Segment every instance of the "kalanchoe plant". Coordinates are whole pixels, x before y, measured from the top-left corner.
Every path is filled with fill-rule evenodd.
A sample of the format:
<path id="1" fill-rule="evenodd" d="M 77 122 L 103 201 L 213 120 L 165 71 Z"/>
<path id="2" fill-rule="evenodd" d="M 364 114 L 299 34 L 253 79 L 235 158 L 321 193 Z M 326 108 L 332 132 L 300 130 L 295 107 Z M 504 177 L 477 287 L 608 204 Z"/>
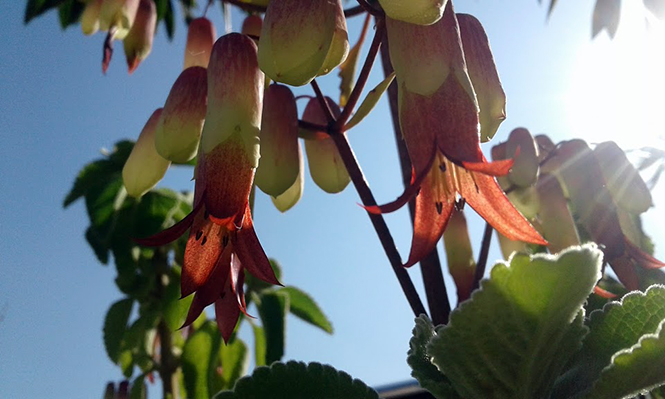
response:
<path id="1" fill-rule="evenodd" d="M 102 264 L 114 260 L 118 274 L 116 284 L 124 296 L 110 307 L 104 323 L 104 344 L 110 359 L 121 368 L 126 379 L 107 385 L 105 396 L 146 397 L 146 384 L 159 375 L 165 397 L 218 398 L 305 397 L 377 398 L 376 392 L 341 371 L 316 363 L 277 363 L 284 355 L 287 312 L 331 334 L 332 325 L 310 296 L 294 286 L 282 286 L 281 266 L 265 254 L 254 229 L 252 193 L 256 184 L 284 212 L 301 200 L 304 184 L 303 139 L 312 181 L 328 193 L 339 193 L 353 182 L 417 321 L 407 359 L 419 384 L 437 398 L 624 398 L 665 384 L 664 293 L 663 263 L 652 256 L 653 246 L 641 228 L 640 215 L 653 205 L 647 185 L 615 143 L 602 143 L 593 148 L 580 139 L 555 144 L 545 135 L 533 137 L 526 128 L 518 128 L 492 149 L 492 162 L 488 162 L 479 145 L 493 138 L 505 117 L 506 98 L 485 30 L 474 16 L 455 13 L 452 0 L 362 0 L 344 11 L 341 0 L 220 0 L 226 12 L 231 4 L 250 13 L 239 32 L 217 38 L 214 22 L 206 17 L 209 1 L 201 17 L 193 18 L 196 2 L 180 0 L 189 25 L 183 70 L 162 108 L 154 112 L 135 143 L 123 142 L 81 171 L 64 205 L 84 197 L 91 225 L 84 235 Z M 170 37 L 173 33 L 173 7 L 170 0 L 71 0 L 58 6 L 64 27 L 78 20 L 85 35 L 107 30 L 103 67 L 107 69 L 115 40 L 123 40 L 130 74 L 150 52 L 158 19 L 164 22 Z M 394 109 L 405 174 L 412 176 L 403 194 L 394 202 L 378 207 L 347 138 L 387 91 Z M 413 236 L 409 257 L 403 262 L 381 213 L 395 211 L 410 202 L 413 210 Z M 193 195 L 154 188 L 172 163 L 195 165 Z M 598 0 L 594 14 L 594 35 L 605 28 L 612 36 L 618 27 L 618 2 Z M 466 203 L 487 222 L 477 262 L 465 216 Z M 457 290 L 457 307 L 452 313 L 435 246 L 443 236 L 449 270 Z M 246 378 L 249 348 L 234 332 L 246 320 L 254 334 L 256 371 Z M 432 323 L 405 268 L 421 262 Z M 326 96 L 315 79 L 340 66 L 340 96 Z M 483 281 L 493 228 L 507 262 L 498 263 Z M 384 79 L 360 101 L 376 58 L 382 52 L 385 69 Z M 299 120 L 296 99 L 288 85 L 301 86 L 309 83 L 313 90 Z M 349 49 L 347 18 L 366 15 L 357 45 Z M 26 21 L 55 6 L 55 2 L 28 1 Z M 373 22 L 375 31 L 364 62 L 359 58 Z M 216 322 L 207 319 L 203 309 L 214 303 Z M 658 15 L 657 2 L 644 1 L 645 6 Z M 246 317 L 254 304 L 259 318 Z"/>

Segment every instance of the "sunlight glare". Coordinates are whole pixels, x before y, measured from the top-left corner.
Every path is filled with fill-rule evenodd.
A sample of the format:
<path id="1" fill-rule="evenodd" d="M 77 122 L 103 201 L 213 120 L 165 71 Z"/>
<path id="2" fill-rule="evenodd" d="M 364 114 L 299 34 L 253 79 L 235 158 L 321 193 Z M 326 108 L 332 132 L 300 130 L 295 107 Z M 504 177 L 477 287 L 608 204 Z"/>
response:
<path id="1" fill-rule="evenodd" d="M 603 31 L 593 40 L 589 40 L 578 48 L 570 82 L 564 96 L 567 131 L 563 133 L 568 137 L 582 137 L 591 143 L 613 140 L 626 150 L 652 144 L 664 136 L 662 121 L 665 111 L 665 27 L 662 21 L 656 19 L 638 2 L 624 2 L 619 28 L 613 41 Z"/>

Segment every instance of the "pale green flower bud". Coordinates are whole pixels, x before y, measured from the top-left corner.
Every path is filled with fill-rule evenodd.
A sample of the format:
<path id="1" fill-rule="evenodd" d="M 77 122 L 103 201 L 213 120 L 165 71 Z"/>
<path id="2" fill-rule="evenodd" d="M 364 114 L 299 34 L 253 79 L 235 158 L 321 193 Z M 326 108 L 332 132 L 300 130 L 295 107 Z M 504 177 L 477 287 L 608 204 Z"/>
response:
<path id="1" fill-rule="evenodd" d="M 430 25 L 437 22 L 441 17 L 448 0 L 378 0 L 386 15 L 390 18 L 418 25 Z"/>
<path id="2" fill-rule="evenodd" d="M 194 66 L 199 66 L 207 68 L 210 60 L 210 56 L 216 37 L 216 31 L 214 26 L 210 20 L 204 17 L 200 17 L 191 21 L 188 30 L 187 41 L 185 53 L 184 69 Z"/>
<path id="3" fill-rule="evenodd" d="M 91 35 L 95 33 L 99 30 L 100 25 L 99 18 L 101 7 L 104 0 L 89 0 L 86 4 L 83 12 L 81 16 L 80 22 L 82 31 L 85 35 Z"/>
<path id="4" fill-rule="evenodd" d="M 150 53 L 152 48 L 157 19 L 156 6 L 152 0 L 141 0 L 134 23 L 123 43 L 125 53 L 128 65 L 128 69 L 130 74 L 137 68 L 141 61 L 145 59 Z"/>
<path id="5" fill-rule="evenodd" d="M 139 0 L 104 0 L 101 6 L 99 17 L 100 26 L 100 30 L 107 31 L 111 29 L 115 29 L 114 38 L 120 40 L 124 39 L 127 35 L 133 24 L 136 16 L 139 5 Z"/>
<path id="6" fill-rule="evenodd" d="M 160 108 L 155 111 L 149 119 L 139 136 L 122 170 L 123 183 L 129 196 L 140 197 L 154 187 L 164 176 L 171 162 L 159 155 L 156 150 L 155 145 L 155 130 L 163 110 Z"/>

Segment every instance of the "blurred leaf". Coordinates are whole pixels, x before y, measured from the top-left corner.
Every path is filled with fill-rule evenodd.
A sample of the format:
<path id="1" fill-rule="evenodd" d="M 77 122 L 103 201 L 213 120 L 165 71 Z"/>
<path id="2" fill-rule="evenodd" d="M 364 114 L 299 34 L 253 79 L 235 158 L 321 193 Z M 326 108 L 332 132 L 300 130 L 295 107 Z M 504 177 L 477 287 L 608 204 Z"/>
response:
<path id="1" fill-rule="evenodd" d="M 78 22 L 85 8 L 85 4 L 79 0 L 67 0 L 60 5 L 58 9 L 61 28 L 65 29 L 69 26 Z"/>
<path id="2" fill-rule="evenodd" d="M 172 40 L 174 36 L 175 28 L 174 14 L 172 2 L 171 0 L 166 1 L 166 8 L 163 17 L 164 23 L 169 40 Z"/>
<path id="3" fill-rule="evenodd" d="M 221 336 L 217 329 L 215 323 L 209 322 L 204 324 L 201 328 L 195 331 L 187 340 L 184 346 L 181 358 L 184 381 L 187 393 L 187 397 L 191 399 L 207 399 L 211 397 L 209 390 L 209 381 L 211 372 L 210 367 L 212 362 L 213 354 L 217 352 L 221 340 Z"/>
<path id="4" fill-rule="evenodd" d="M 250 291 L 259 292 L 266 289 L 272 289 L 273 285 L 262 280 L 258 279 L 249 273 L 246 273 L 245 280 L 246 283 L 249 288 L 248 292 Z M 281 281 L 282 273 L 282 269 L 279 263 L 276 259 L 270 258 L 269 261 L 277 279 Z"/>
<path id="5" fill-rule="evenodd" d="M 86 194 L 88 190 L 92 187 L 108 181 L 108 176 L 118 171 L 117 166 L 107 159 L 103 159 L 91 163 L 85 166 L 79 173 L 72 188 L 65 198 L 63 205 L 64 209 L 72 203 Z"/>
<path id="6" fill-rule="evenodd" d="M 267 345 L 266 340 L 265 333 L 262 327 L 258 325 L 252 324 L 254 336 L 255 360 L 255 366 L 257 367 L 266 365 L 266 347 Z"/>
<path id="7" fill-rule="evenodd" d="M 191 304 L 193 300 L 194 295 L 193 295 L 180 299 L 181 294 L 180 291 L 180 269 L 173 270 L 173 271 L 163 299 L 164 309 L 163 314 L 164 320 L 170 330 L 175 331 L 182 327 L 184 323 Z"/>
<path id="8" fill-rule="evenodd" d="M 425 315 L 421 315 L 414 320 L 416 324 L 413 330 L 413 335 L 409 344 L 410 348 L 408 352 L 407 362 L 412 369 L 411 375 L 418 380 L 420 386 L 426 389 L 438 399 L 446 399 L 459 398 L 448 379 L 442 374 L 432 362 L 430 356 L 427 352 L 427 346 L 436 333 L 433 325 L 429 318 Z"/>
<path id="9" fill-rule="evenodd" d="M 118 363 L 123 337 L 127 329 L 127 325 L 133 304 L 133 299 L 129 298 L 126 298 L 113 303 L 107 312 L 103 329 L 103 337 L 106 350 L 109 357 L 113 363 Z"/>
<path id="10" fill-rule="evenodd" d="M 140 375 L 133 381 L 129 397 L 131 399 L 147 399 L 147 389 L 146 385 L 144 381 L 145 375 Z"/>
<path id="11" fill-rule="evenodd" d="M 36 17 L 48 11 L 53 8 L 57 7 L 66 0 L 28 0 L 27 3 L 24 18 L 24 23 L 26 24 Z"/>
<path id="12" fill-rule="evenodd" d="M 133 210 L 133 231 L 131 231 L 132 236 L 137 237 L 144 237 L 152 235 L 166 228 L 171 226 L 181 220 L 191 212 L 191 198 L 187 196 L 168 189 L 156 189 L 145 194 L 139 201 L 135 210 Z"/>
<path id="13" fill-rule="evenodd" d="M 318 363 L 311 363 L 307 364 L 300 362 L 290 361 L 286 363 L 275 363 L 269 367 L 260 367 L 254 370 L 253 375 L 239 379 L 232 391 L 224 391 L 215 396 L 216 399 L 241 399 L 260 398 L 283 399 L 306 398 L 353 399 L 379 399 L 378 394 L 361 381 L 353 378 L 343 371 L 339 371 L 328 365 L 322 365 Z"/>
<path id="14" fill-rule="evenodd" d="M 582 350 L 575 358 L 568 372 L 557 381 L 556 394 L 561 397 L 568 397 L 587 393 L 601 374 L 602 370 L 610 364 L 613 356 L 618 352 L 629 348 L 637 343 L 640 338 L 646 334 L 651 334 L 656 331 L 660 322 L 665 319 L 665 286 L 653 286 L 644 293 L 638 292 L 632 292 L 623 297 L 621 302 L 610 302 L 601 310 L 595 311 L 590 314 L 588 325 L 590 332 L 583 342 Z"/>
<path id="15" fill-rule="evenodd" d="M 588 399 L 617 399 L 631 397 L 640 393 L 656 387 L 665 384 L 665 332 L 663 328 L 664 322 L 660 322 L 655 333 L 642 336 L 637 344 L 619 352 L 612 357 L 612 363 L 603 370 L 599 380 L 594 386 Z"/>
<path id="16" fill-rule="evenodd" d="M 108 264 L 109 256 L 109 250 L 106 244 L 103 240 L 99 233 L 90 225 L 86 230 L 85 236 L 86 240 L 90 246 L 93 250 L 98 260 L 104 265 Z"/>
<path id="17" fill-rule="evenodd" d="M 388 76 L 373 89 L 369 92 L 352 117 L 345 126 L 346 130 L 349 130 L 361 122 L 373 109 L 376 105 L 383 94 L 388 88 L 392 82 L 395 76 L 394 72 Z"/>
<path id="18" fill-rule="evenodd" d="M 289 299 L 287 295 L 277 291 L 263 293 L 259 296 L 260 300 L 257 304 L 259 315 L 262 322 L 266 339 L 266 350 L 265 363 L 270 364 L 281 359 L 284 353 L 285 342 L 286 315 L 289 310 Z"/>
<path id="19" fill-rule="evenodd" d="M 618 28 L 621 14 L 621 0 L 596 0 L 596 2 L 593 13 L 592 26 L 592 39 L 605 28 L 610 38 L 614 38 L 615 35 Z"/>
<path id="20" fill-rule="evenodd" d="M 219 368 L 213 373 L 213 377 L 211 383 L 211 392 L 217 392 L 226 389 L 230 389 L 234 386 L 235 382 L 247 372 L 249 366 L 250 354 L 247 346 L 241 339 L 235 338 L 228 344 L 221 344 L 219 350 L 219 354 L 218 358 L 220 362 Z"/>
<path id="21" fill-rule="evenodd" d="M 134 367 L 133 357 L 131 351 L 127 350 L 123 350 L 125 351 L 120 352 L 118 359 L 118 364 L 121 369 L 123 374 L 126 378 L 130 378 L 132 376 Z"/>
<path id="22" fill-rule="evenodd" d="M 449 324 L 438 331 L 426 349 L 433 362 L 452 383 L 459 395 L 467 399 L 480 398 L 547 398 L 564 365 L 579 348 L 587 329 L 583 324 L 583 304 L 600 277 L 602 253 L 594 244 L 574 247 L 553 256 L 514 254 L 509 264 L 499 263 L 492 269 L 490 280 L 483 281 L 482 288 L 452 313 Z"/>
<path id="23" fill-rule="evenodd" d="M 307 293 L 293 286 L 288 286 L 277 290 L 279 292 L 286 294 L 289 299 L 290 312 L 304 321 L 322 329 L 326 332 L 332 334 L 333 332 L 333 328 L 330 322 L 318 305 Z"/>

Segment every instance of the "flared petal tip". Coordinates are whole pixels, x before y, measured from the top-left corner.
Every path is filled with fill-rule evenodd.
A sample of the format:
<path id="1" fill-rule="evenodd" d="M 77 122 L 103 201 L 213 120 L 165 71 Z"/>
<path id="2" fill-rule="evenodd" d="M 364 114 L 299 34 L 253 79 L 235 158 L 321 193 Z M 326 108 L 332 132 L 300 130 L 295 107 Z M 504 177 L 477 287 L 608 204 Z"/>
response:
<path id="1" fill-rule="evenodd" d="M 601 288 L 601 287 L 597 285 L 597 286 L 594 287 L 594 294 L 595 294 L 603 298 L 609 299 L 613 299 L 617 297 L 617 295 Z"/>

